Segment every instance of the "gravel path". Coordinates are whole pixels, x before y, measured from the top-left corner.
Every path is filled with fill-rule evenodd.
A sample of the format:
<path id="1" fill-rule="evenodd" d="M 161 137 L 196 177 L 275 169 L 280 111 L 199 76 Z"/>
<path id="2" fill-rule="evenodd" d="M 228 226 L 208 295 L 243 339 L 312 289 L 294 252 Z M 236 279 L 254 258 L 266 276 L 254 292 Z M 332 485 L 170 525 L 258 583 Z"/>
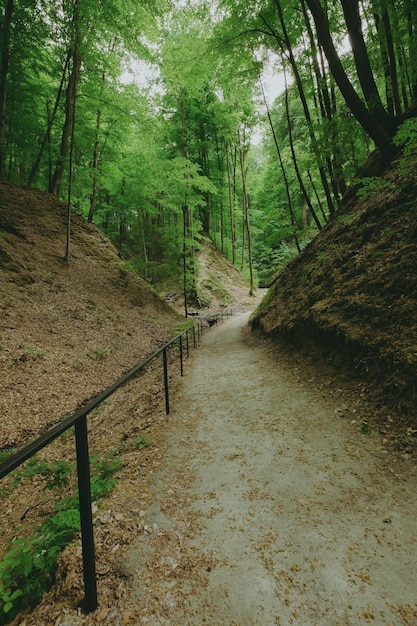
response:
<path id="1" fill-rule="evenodd" d="M 196 353 L 173 406 L 167 437 L 166 465 L 154 475 L 149 488 L 155 493 L 155 502 L 144 512 L 149 529 L 132 548 L 126 566 L 133 576 L 143 624 L 161 625 L 266 626 L 275 624 L 305 626 L 417 624 L 415 568 L 417 552 L 416 470 L 410 460 L 395 457 L 385 449 L 378 434 L 361 432 L 360 401 L 304 380 L 302 371 L 277 357 L 277 350 L 243 332 L 249 316 L 242 313 L 210 331 L 203 338 L 203 348 Z"/>

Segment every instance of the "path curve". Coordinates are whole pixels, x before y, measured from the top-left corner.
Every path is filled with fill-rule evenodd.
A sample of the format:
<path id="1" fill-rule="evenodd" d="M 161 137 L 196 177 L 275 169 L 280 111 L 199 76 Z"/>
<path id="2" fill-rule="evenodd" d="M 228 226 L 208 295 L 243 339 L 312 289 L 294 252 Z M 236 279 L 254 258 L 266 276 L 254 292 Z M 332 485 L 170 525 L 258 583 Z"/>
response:
<path id="1" fill-rule="evenodd" d="M 393 460 L 376 433 L 364 434 L 358 426 L 360 410 L 343 404 L 343 395 L 311 387 L 296 367 L 279 358 L 277 349 L 244 333 L 249 313 L 238 315 L 206 333 L 173 405 L 167 434 L 167 452 L 163 468 L 153 478 L 150 487 L 156 500 L 145 512 L 149 533 L 140 536 L 128 555 L 128 566 L 134 574 L 136 601 L 140 604 L 143 624 L 161 625 L 266 626 L 272 625 L 325 626 L 374 624 L 383 625 L 417 624 L 415 569 L 417 550 L 415 523 L 417 517 L 415 468 L 409 460 Z"/>

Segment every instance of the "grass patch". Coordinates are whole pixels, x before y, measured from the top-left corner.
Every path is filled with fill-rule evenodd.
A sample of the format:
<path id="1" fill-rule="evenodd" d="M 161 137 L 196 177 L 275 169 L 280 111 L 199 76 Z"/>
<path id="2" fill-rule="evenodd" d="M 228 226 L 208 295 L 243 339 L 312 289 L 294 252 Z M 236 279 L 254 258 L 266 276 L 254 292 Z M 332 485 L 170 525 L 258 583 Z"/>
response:
<path id="1" fill-rule="evenodd" d="M 227 290 L 221 283 L 214 274 L 211 274 L 208 279 L 202 284 L 202 288 L 212 293 L 214 297 L 221 301 L 222 303 L 226 304 L 232 301 L 230 294 Z"/>

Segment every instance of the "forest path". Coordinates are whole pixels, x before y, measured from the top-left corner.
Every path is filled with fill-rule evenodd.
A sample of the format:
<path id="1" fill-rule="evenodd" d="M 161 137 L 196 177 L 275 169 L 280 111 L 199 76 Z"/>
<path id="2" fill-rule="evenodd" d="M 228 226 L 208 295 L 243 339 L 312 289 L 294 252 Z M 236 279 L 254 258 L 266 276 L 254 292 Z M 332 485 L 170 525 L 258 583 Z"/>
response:
<path id="1" fill-rule="evenodd" d="M 360 400 L 345 397 L 341 391 L 303 381 L 303 372 L 284 358 L 277 360 L 278 349 L 245 333 L 249 313 L 244 312 L 206 333 L 174 402 L 166 436 L 166 456 L 163 467 L 151 477 L 149 488 L 155 502 L 144 511 L 148 531 L 139 536 L 125 563 L 131 575 L 142 624 L 157 625 L 269 626 L 273 624 L 307 626 L 417 624 L 415 584 L 417 502 L 415 497 L 417 478 L 411 461 L 395 457 L 385 449 L 378 434 L 361 432 Z"/>

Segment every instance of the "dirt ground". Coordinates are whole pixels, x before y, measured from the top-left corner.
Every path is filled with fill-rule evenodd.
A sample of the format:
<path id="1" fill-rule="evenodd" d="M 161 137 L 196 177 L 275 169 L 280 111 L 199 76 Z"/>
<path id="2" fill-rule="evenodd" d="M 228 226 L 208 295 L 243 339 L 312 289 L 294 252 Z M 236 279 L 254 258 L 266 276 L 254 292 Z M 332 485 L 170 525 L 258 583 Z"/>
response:
<path id="1" fill-rule="evenodd" d="M 149 464 L 146 456 L 141 464 L 147 476 L 145 489 L 130 467 L 130 476 L 96 518 L 96 534 L 107 532 L 113 541 L 99 557 L 99 609 L 88 617 L 78 616 L 75 607 L 53 606 L 59 589 L 46 596 L 38 609 L 18 623 L 22 625 L 71 626 L 89 624 L 172 626 L 209 624 L 213 626 L 297 625 L 322 626 L 375 624 L 396 626 L 417 624 L 414 574 L 417 546 L 415 533 L 417 476 L 414 462 L 406 455 L 396 454 L 374 429 L 369 430 L 361 398 L 353 389 L 307 367 L 305 361 L 281 354 L 276 346 L 253 336 L 247 329 L 248 313 L 241 313 L 203 335 L 202 346 L 187 365 L 187 375 L 177 390 L 169 419 L 162 422 L 162 434 L 157 441 L 157 461 Z M 117 569 L 119 586 L 107 588 L 106 571 Z M 114 529 L 118 526 L 127 539 L 124 546 Z M 132 519 L 141 520 L 134 533 Z"/>
<path id="2" fill-rule="evenodd" d="M 166 461 L 151 483 L 153 501 L 144 513 L 152 533 L 139 536 L 127 553 L 126 566 L 143 625 L 211 624 L 218 626 L 304 625 L 417 624 L 414 571 L 417 550 L 415 531 L 417 476 L 411 461 L 390 454 L 377 433 L 370 432 L 363 426 L 360 403 L 342 389 L 313 388 L 294 364 L 278 363 L 276 349 L 241 334 L 249 315 L 241 314 L 207 334 L 176 404 L 166 436 L 169 442 Z"/>
<path id="3" fill-rule="evenodd" d="M 241 314 L 204 337 L 204 349 L 197 355 L 172 421 L 167 464 L 155 482 L 155 501 L 150 512 L 150 519 L 158 531 L 143 542 L 143 536 L 129 555 L 145 624 L 199 624 L 255 626 L 278 624 L 314 625 L 417 624 L 413 568 L 417 552 L 415 521 L 417 515 L 415 467 L 407 460 L 390 456 L 377 433 L 364 433 L 360 404 L 340 390 L 313 389 L 294 364 L 287 369 L 273 348 L 241 335 L 248 314 Z M 152 562 L 167 570 L 166 581 L 159 586 L 157 603 L 146 593 L 150 575 L 142 570 L 143 548 Z M 197 583 L 182 579 L 189 553 L 197 563 Z M 161 546 L 160 537 L 167 534 L 172 538 Z"/>

